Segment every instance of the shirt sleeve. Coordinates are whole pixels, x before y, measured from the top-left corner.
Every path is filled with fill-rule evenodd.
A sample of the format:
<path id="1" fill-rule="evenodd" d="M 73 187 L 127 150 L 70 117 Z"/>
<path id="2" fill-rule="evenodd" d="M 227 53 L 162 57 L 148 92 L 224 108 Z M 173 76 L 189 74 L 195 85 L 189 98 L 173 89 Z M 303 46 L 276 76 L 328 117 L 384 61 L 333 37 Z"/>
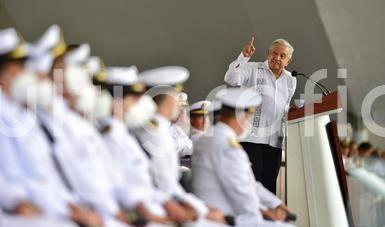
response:
<path id="1" fill-rule="evenodd" d="M 237 215 L 243 215 L 247 214 L 256 217 L 261 216 L 260 211 L 260 200 L 255 190 L 255 181 L 252 174 L 251 175 L 250 163 L 247 158 L 246 154 L 242 154 L 243 151 L 239 149 L 228 149 L 222 152 L 217 152 L 216 158 L 218 161 L 218 167 L 217 171 L 218 177 L 227 197 L 233 206 L 233 208 Z"/>
<path id="2" fill-rule="evenodd" d="M 207 215 L 209 211 L 208 207 L 207 207 L 203 201 L 199 199 L 194 195 L 190 193 L 186 193 L 181 197 L 195 209 L 198 214 L 199 218 L 205 218 Z"/>
<path id="3" fill-rule="evenodd" d="M 265 188 L 260 182 L 256 182 L 256 190 L 259 197 L 263 206 L 262 207 L 263 210 L 265 210 L 265 206 L 267 208 L 275 208 L 279 206 L 282 203 L 281 200 L 272 193 Z"/>
<path id="4" fill-rule="evenodd" d="M 224 81 L 230 85 L 233 86 L 240 86 L 244 85 L 252 74 L 251 67 L 249 67 L 249 63 L 248 62 L 250 58 L 248 57 L 244 57 L 242 52 L 236 60 L 232 62 L 229 66 L 229 68 L 225 75 Z"/>
<path id="5" fill-rule="evenodd" d="M 76 141 L 75 149 L 84 151 L 84 153 L 78 152 L 74 152 L 67 156 L 66 167 L 71 169 L 74 174 L 68 175 L 70 181 L 80 199 L 91 206 L 102 214 L 110 215 L 114 215 L 119 211 L 119 207 L 113 192 L 113 186 L 117 181 L 117 179 L 112 179 L 106 170 L 112 171 L 112 166 L 108 166 L 106 160 L 101 152 L 104 147 L 97 144 L 84 143 L 81 141 Z"/>
<path id="6" fill-rule="evenodd" d="M 175 146 L 177 151 L 178 151 L 180 157 L 193 154 L 192 153 L 192 149 L 193 145 L 191 140 L 188 136 L 183 134 L 184 132 L 176 128 L 178 126 L 173 126 L 175 127 L 171 127 L 170 130 L 172 136 L 175 142 Z"/>
<path id="7" fill-rule="evenodd" d="M 283 114 L 282 118 L 282 122 L 286 122 L 288 117 L 288 113 L 290 108 L 291 102 L 292 104 L 292 99 L 294 95 L 296 89 L 297 83 L 297 81 L 295 77 L 290 77 L 292 86 L 290 90 L 289 98 L 285 106 L 284 114 Z"/>
<path id="8" fill-rule="evenodd" d="M 161 131 L 157 132 L 153 131 L 154 134 L 152 134 L 145 132 L 139 136 L 143 137 L 140 140 L 145 141 L 142 146 L 152 155 L 151 162 L 151 166 L 152 172 L 156 186 L 162 191 L 169 195 L 173 195 L 182 193 L 179 189 L 177 171 L 177 163 L 173 163 L 171 156 L 175 154 L 171 154 L 168 146 L 165 142 L 164 138 L 162 137 L 162 133 L 166 133 Z"/>
<path id="9" fill-rule="evenodd" d="M 297 84 L 297 81 L 295 77 L 293 77 L 289 78 L 293 81 L 291 82 L 292 84 L 291 93 L 289 95 L 290 98 L 288 100 L 286 112 L 288 112 L 289 108 L 290 108 L 290 104 L 295 92 Z"/>
<path id="10" fill-rule="evenodd" d="M 25 201 L 28 200 L 27 197 L 27 193 L 22 187 L 12 184 L 6 180 L 2 174 L 0 172 L 0 206 L 8 210 L 13 210 L 21 201 Z"/>
<path id="11" fill-rule="evenodd" d="M 2 173 L 5 180 L 11 184 L 9 188 L 2 188 L 5 190 L 9 190 L 13 188 L 16 191 L 8 193 L 16 193 L 9 196 L 15 196 L 9 200 L 3 200 L 9 208 L 16 205 L 21 199 L 29 201 L 38 206 L 44 213 L 46 215 L 53 217 L 64 216 L 68 215 L 67 202 L 70 199 L 67 193 L 62 190 L 55 181 L 52 180 L 46 181 L 43 175 L 41 175 L 44 166 L 38 166 L 27 154 L 18 140 L 14 138 L 8 138 L 0 136 L 0 143 L 2 146 L 2 154 L 0 157 L 0 170 Z M 32 168 L 33 172 L 26 172 Z M 24 192 L 20 190 L 20 186 L 24 191 Z"/>

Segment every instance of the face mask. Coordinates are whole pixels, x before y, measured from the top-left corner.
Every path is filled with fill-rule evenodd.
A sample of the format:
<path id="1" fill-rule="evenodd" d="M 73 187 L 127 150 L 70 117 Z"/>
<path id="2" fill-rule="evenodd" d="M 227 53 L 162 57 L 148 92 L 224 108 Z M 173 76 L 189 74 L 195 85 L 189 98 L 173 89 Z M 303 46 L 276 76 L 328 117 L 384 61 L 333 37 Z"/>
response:
<path id="1" fill-rule="evenodd" d="M 36 91 L 37 79 L 37 75 L 32 72 L 28 71 L 24 71 L 17 75 L 12 83 L 10 88 L 11 96 L 14 100 L 20 104 L 29 106 L 31 107 L 36 106 Z"/>
<path id="2" fill-rule="evenodd" d="M 94 115 L 95 113 L 95 118 L 102 118 L 107 117 L 111 115 L 112 105 L 112 97 L 108 92 L 103 90 L 97 97 L 96 100 L 95 106 L 95 110 Z"/>
<path id="3" fill-rule="evenodd" d="M 83 89 L 87 87 L 92 85 L 86 70 L 80 66 L 74 65 L 70 65 L 65 68 L 64 73 L 64 78 L 66 86 L 69 91 L 76 96 L 81 94 Z"/>
<path id="4" fill-rule="evenodd" d="M 49 111 L 52 109 L 53 101 L 54 93 L 55 95 L 54 87 L 51 81 L 47 80 L 42 80 L 44 81 L 39 81 L 36 86 L 36 87 L 37 107 L 47 111 Z"/>
<path id="5" fill-rule="evenodd" d="M 78 97 L 75 104 L 75 109 L 79 112 L 83 114 L 87 117 L 90 117 L 93 113 L 95 106 L 96 101 L 97 93 L 95 88 L 91 86 L 87 86 L 89 87 L 84 88 L 81 93 Z"/>
<path id="6" fill-rule="evenodd" d="M 252 128 L 252 125 L 249 118 L 245 117 L 241 125 L 243 129 L 243 130 L 242 134 L 241 134 L 237 136 L 238 140 L 242 140 L 247 138 Z"/>
<path id="7" fill-rule="evenodd" d="M 145 95 L 141 97 L 139 101 L 128 110 L 125 116 L 125 122 L 126 126 L 130 129 L 137 129 L 141 127 L 149 121 L 156 111 L 156 105 L 152 99 L 152 98 L 146 95 Z"/>
<path id="8" fill-rule="evenodd" d="M 204 119 L 205 123 L 204 121 L 204 131 L 207 131 L 210 127 L 211 126 L 209 117 L 207 116 L 205 116 Z"/>
<path id="9" fill-rule="evenodd" d="M 177 122 L 175 124 L 179 125 L 186 134 L 188 134 L 190 130 L 190 120 L 188 114 L 187 116 L 187 111 L 185 108 L 181 110 L 179 115 L 178 118 Z"/>

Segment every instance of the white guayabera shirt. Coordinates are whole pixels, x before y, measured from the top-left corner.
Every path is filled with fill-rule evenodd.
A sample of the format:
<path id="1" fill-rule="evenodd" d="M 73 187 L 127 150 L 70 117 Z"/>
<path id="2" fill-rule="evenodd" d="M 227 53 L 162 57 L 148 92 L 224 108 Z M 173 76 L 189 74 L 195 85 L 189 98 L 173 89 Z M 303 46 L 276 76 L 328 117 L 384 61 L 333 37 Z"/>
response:
<path id="1" fill-rule="evenodd" d="M 282 72 L 281 76 L 277 79 L 269 67 L 267 61 L 263 62 L 248 62 L 251 57 L 244 57 L 242 53 L 241 53 L 238 58 L 229 65 L 229 68 L 225 75 L 224 81 L 233 86 L 239 86 L 248 88 L 252 88 L 262 95 L 262 104 L 258 107 L 252 122 L 252 129 L 247 138 L 242 141 L 247 142 L 267 144 L 273 147 L 282 148 L 283 134 L 283 124 L 285 123 L 290 105 L 290 101 L 295 91 L 296 85 L 297 83 L 296 78 L 292 77 L 290 72 L 286 70 Z"/>

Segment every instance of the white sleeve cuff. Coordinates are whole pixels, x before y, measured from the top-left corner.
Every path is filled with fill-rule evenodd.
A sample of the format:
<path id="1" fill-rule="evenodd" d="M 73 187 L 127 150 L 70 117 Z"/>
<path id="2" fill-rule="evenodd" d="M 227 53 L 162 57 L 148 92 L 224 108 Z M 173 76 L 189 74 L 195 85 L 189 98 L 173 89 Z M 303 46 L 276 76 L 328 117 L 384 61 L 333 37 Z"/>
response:
<path id="1" fill-rule="evenodd" d="M 155 192 L 153 198 L 154 201 L 159 204 L 163 204 L 165 203 L 172 198 L 172 196 L 163 192 L 159 190 L 155 190 Z"/>
<path id="2" fill-rule="evenodd" d="M 250 57 L 245 57 L 243 54 L 243 52 L 241 52 L 237 59 L 238 62 L 242 64 L 247 63 L 250 59 Z"/>
<path id="3" fill-rule="evenodd" d="M 3 207 L 9 210 L 11 210 L 15 209 L 18 204 L 23 201 L 28 201 L 27 194 L 22 188 L 14 187 L 10 187 L 8 193 L 7 191 L 2 195 L 0 197 L 2 201 L 0 203 L 0 208 Z"/>
<path id="4" fill-rule="evenodd" d="M 259 206 L 260 210 L 265 211 L 269 209 L 269 208 L 265 206 L 261 203 Z"/>
<path id="5" fill-rule="evenodd" d="M 186 193 L 183 197 L 187 203 L 188 203 L 196 210 L 198 214 L 198 218 L 205 218 L 209 211 L 208 207 L 200 200 L 192 194 Z"/>

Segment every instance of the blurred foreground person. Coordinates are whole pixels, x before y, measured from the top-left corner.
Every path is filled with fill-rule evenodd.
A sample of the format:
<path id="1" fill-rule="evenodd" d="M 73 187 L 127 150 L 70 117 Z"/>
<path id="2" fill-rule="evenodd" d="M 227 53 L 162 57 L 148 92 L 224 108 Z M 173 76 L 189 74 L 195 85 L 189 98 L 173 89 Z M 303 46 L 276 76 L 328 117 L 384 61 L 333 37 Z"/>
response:
<path id="1" fill-rule="evenodd" d="M 0 140 L 2 145 L 2 153 L 0 157 L 1 165 L 1 170 L 5 179 L 25 189 L 28 195 L 28 199 L 36 205 L 48 219 L 42 220 L 41 224 L 45 223 L 49 227 L 49 220 L 52 219 L 60 220 L 68 218 L 84 226 L 102 226 L 101 219 L 95 213 L 88 209 L 80 207 L 74 195 L 70 192 L 61 179 L 59 170 L 55 166 L 54 154 L 46 137 L 44 132 L 32 111 L 36 111 L 39 104 L 39 94 L 40 90 L 39 75 L 35 72 L 36 67 L 31 67 L 32 65 L 43 67 L 50 64 L 42 64 L 39 49 L 40 45 L 39 41 L 32 49 L 27 63 L 28 69 L 24 68 L 24 64 L 5 64 L 2 73 L 5 73 L 5 77 L 1 76 L 2 91 L 9 95 L 8 100 L 9 108 L 2 108 L 2 112 L 9 117 L 5 120 L 14 131 L 10 134 L 2 133 Z M 6 31 L 7 41 L 0 44 L 18 44 L 15 48 L 15 53 L 8 53 L 10 57 L 14 58 L 23 54 L 23 43 L 14 30 L 11 29 Z M 4 59 L 9 59 L 6 55 Z M 60 226 L 59 222 L 56 226 Z"/>
<path id="2" fill-rule="evenodd" d="M 185 191 L 179 183 L 180 176 L 179 167 L 179 157 L 175 147 L 175 142 L 171 135 L 170 130 L 171 122 L 177 119 L 179 112 L 177 93 L 174 86 L 186 81 L 189 75 L 186 68 L 176 67 L 164 67 L 146 71 L 141 73 L 140 77 L 145 84 L 151 88 L 147 93 L 152 96 L 157 106 L 157 111 L 152 121 L 140 130 L 137 131 L 137 135 L 144 148 L 151 157 L 151 163 L 154 176 L 154 181 L 158 188 L 169 195 L 174 197 L 185 209 L 186 213 L 185 221 L 198 221 L 201 219 L 207 219 L 221 223 L 226 223 L 223 214 L 217 210 L 210 209 L 200 200 L 193 195 Z"/>
<path id="3" fill-rule="evenodd" d="M 256 182 L 250 165 L 250 161 L 246 153 L 238 141 L 245 136 L 250 128 L 249 122 L 253 115 L 257 106 L 261 104 L 261 97 L 251 89 L 232 88 L 218 92 L 218 98 L 221 102 L 222 106 L 218 123 L 213 127 L 213 135 L 203 135 L 194 145 L 194 153 L 192 157 L 193 185 L 193 192 L 211 207 L 222 209 L 226 214 L 235 216 L 235 222 L 236 226 L 248 227 L 287 226 L 293 226 L 283 222 L 287 219 L 288 210 L 286 206 L 273 194 L 269 191 L 260 183 Z"/>
<path id="4" fill-rule="evenodd" d="M 178 222 L 183 221 L 184 211 L 182 207 L 171 197 L 154 186 L 152 180 L 150 166 L 150 160 L 134 136 L 130 131 L 135 130 L 147 124 L 153 116 L 156 110 L 156 106 L 150 96 L 143 95 L 146 90 L 144 85 L 138 81 L 137 70 L 135 66 L 129 67 L 111 67 L 106 69 L 106 78 L 102 86 L 107 90 L 110 97 L 111 105 L 99 105 L 106 110 L 98 110 L 107 114 L 103 117 L 99 115 L 98 124 L 101 132 L 108 147 L 109 147 L 115 163 L 123 174 L 120 181 L 128 186 L 126 190 L 119 193 L 131 195 L 131 204 L 150 221 L 167 224 L 173 221 Z"/>

